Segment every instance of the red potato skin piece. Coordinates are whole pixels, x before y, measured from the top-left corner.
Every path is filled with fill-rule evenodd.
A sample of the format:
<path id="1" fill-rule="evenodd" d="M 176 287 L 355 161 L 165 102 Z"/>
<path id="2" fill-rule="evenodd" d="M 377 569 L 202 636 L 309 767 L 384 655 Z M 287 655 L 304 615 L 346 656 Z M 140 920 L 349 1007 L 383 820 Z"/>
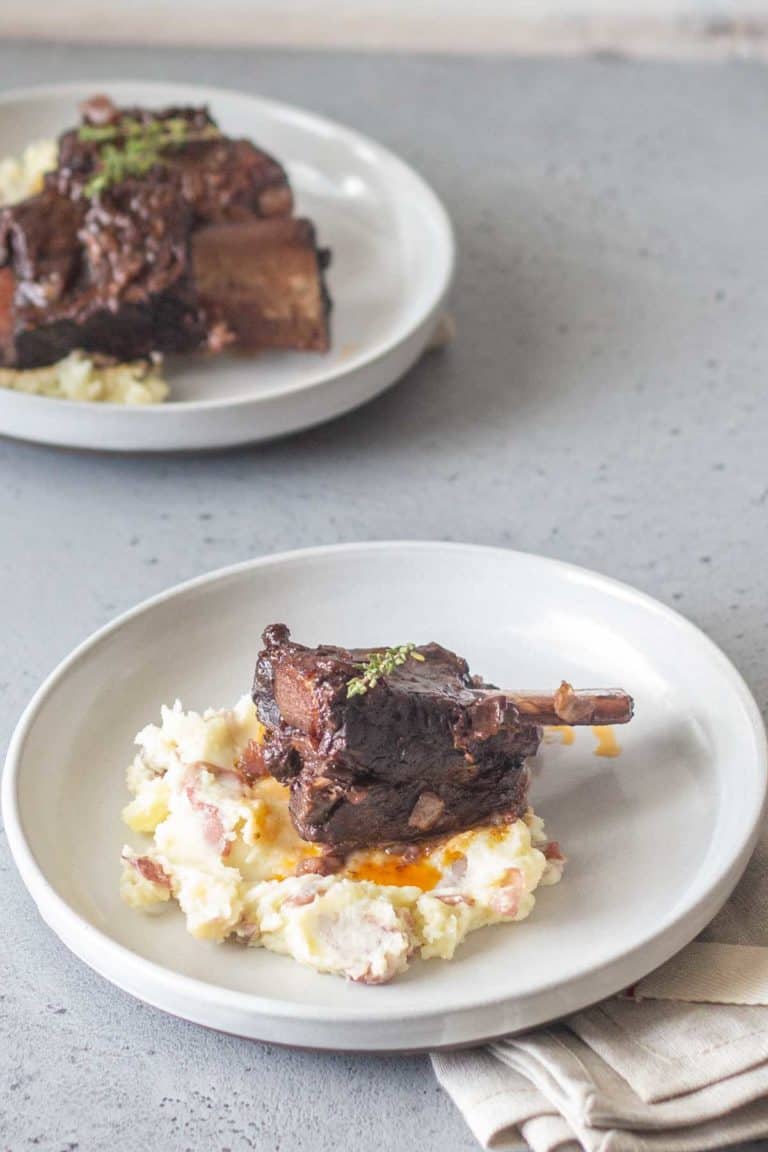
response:
<path id="1" fill-rule="evenodd" d="M 132 862 L 134 867 L 144 879 L 159 886 L 171 889 L 171 880 L 158 863 L 147 856 L 140 856 L 134 858 Z"/>
<path id="2" fill-rule="evenodd" d="M 566 862 L 566 858 L 562 851 L 560 844 L 556 841 L 550 841 L 544 849 L 544 855 L 547 860 L 558 861 Z"/>
<path id="3" fill-rule="evenodd" d="M 525 887 L 521 872 L 515 868 L 510 868 L 507 872 L 504 883 L 492 896 L 490 900 L 490 906 L 497 915 L 510 919 L 517 915 Z"/>

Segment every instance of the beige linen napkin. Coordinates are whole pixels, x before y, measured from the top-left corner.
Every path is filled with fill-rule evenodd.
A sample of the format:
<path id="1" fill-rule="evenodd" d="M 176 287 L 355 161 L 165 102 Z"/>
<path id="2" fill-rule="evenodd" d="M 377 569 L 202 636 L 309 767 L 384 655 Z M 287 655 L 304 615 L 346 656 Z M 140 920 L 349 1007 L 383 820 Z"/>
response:
<path id="1" fill-rule="evenodd" d="M 521 1036 L 503 1039 L 480 1050 L 432 1055 L 435 1071 L 483 1146 L 505 1150 L 528 1146 L 536 1152 L 579 1152 L 698 1152 L 768 1135 L 768 837 L 766 833 L 733 897 L 700 939 L 624 996 L 617 997 L 553 1026 Z"/>

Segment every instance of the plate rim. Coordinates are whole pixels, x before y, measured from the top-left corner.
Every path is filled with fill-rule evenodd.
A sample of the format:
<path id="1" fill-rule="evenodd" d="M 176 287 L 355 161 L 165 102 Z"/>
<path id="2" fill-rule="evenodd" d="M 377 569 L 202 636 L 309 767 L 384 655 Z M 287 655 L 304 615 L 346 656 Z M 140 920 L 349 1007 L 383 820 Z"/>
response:
<path id="1" fill-rule="evenodd" d="M 375 139 L 341 122 L 297 105 L 235 88 L 218 85 L 198 85 L 185 81 L 145 81 L 139 78 L 122 77 L 118 80 L 98 79 L 16 87 L 0 92 L 0 110 L 21 100 L 73 96 L 86 90 L 116 92 L 136 86 L 157 91 L 158 97 L 182 89 L 194 90 L 205 103 L 220 97 L 233 97 L 254 103 L 279 118 L 315 131 L 321 129 L 342 137 L 351 147 L 368 151 L 415 185 L 426 202 L 440 231 L 444 265 L 434 288 L 408 326 L 377 342 L 367 352 L 352 354 L 330 371 L 309 382 L 288 382 L 266 388 L 256 396 L 218 397 L 201 400 L 178 400 L 162 404 L 132 406 L 109 402 L 98 403 L 43 396 L 9 390 L 7 394 L 23 403 L 45 401 L 52 412 L 66 405 L 66 411 L 110 414 L 125 413 L 130 421 L 166 419 L 158 413 L 193 414 L 260 404 L 289 397 L 293 398 L 342 380 L 377 364 L 398 349 L 419 330 L 440 307 L 453 283 L 456 269 L 456 237 L 451 219 L 441 198 L 419 171 L 395 152 Z M 7 390 L 0 390 L 1 398 Z"/>
<path id="2" fill-rule="evenodd" d="M 768 795 L 768 746 L 763 718 L 748 685 L 731 660 L 700 628 L 674 609 L 633 586 L 590 569 L 544 555 L 495 546 L 432 540 L 374 540 L 315 546 L 272 553 L 215 569 L 174 585 L 138 603 L 86 637 L 45 677 L 20 716 L 8 747 L 2 779 L 2 815 L 10 850 L 18 871 L 42 918 L 80 959 L 111 982 L 159 1008 L 183 1016 L 156 1000 L 159 990 L 191 998 L 197 1006 L 216 1008 L 254 1020 L 267 1019 L 353 1030 L 390 1021 L 393 1013 L 384 1000 L 365 999 L 365 1005 L 298 1005 L 292 1001 L 227 988 L 173 971 L 140 955 L 87 921 L 56 891 L 37 862 L 25 835 L 18 804 L 18 789 L 24 745 L 45 698 L 83 657 L 135 618 L 176 597 L 248 571 L 344 553 L 393 550 L 470 553 L 476 557 L 504 555 L 526 562 L 538 561 L 592 587 L 606 590 L 655 613 L 702 642 L 730 681 L 751 723 L 755 744 L 759 804 L 738 840 L 734 841 L 714 883 L 679 910 L 672 909 L 640 943 L 597 966 L 583 965 L 563 983 L 555 977 L 521 997 L 495 995 L 460 1001 L 439 1012 L 433 1007 L 409 1011 L 409 1018 L 420 1026 L 554 993 L 610 973 L 613 968 L 623 967 L 621 976 L 597 997 L 612 995 L 671 957 L 698 934 L 724 903 L 742 875 L 757 841 Z M 597 1000 L 594 995 L 579 998 L 544 1017 L 540 1022 L 581 1009 Z M 395 1050 L 408 1044 L 354 1044 L 358 1050 Z M 121 979 L 126 969 L 141 978 L 142 994 Z M 467 1043 L 490 1038 L 486 1032 L 458 1042 Z M 314 1048 L 331 1047 L 327 1042 L 300 1041 Z M 88 941 L 87 956 L 72 941 Z M 636 973 L 627 980 L 626 969 L 634 960 Z M 652 951 L 655 957 L 650 966 L 641 958 Z"/>

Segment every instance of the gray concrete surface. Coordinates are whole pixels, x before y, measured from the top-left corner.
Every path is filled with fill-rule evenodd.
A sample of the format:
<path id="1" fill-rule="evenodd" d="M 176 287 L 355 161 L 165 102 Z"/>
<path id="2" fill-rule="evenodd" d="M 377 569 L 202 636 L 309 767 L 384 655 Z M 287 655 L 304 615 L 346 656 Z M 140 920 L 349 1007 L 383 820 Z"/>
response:
<path id="1" fill-rule="evenodd" d="M 443 196 L 456 223 L 461 261 L 453 300 L 459 336 L 450 352 L 427 358 L 391 393 L 343 420 L 275 445 L 201 457 L 107 458 L 0 442 L 0 739 L 4 741 L 36 684 L 75 643 L 118 611 L 178 580 L 233 561 L 293 546 L 367 538 L 422 537 L 494 543 L 566 558 L 628 580 L 682 610 L 712 635 L 743 671 L 764 708 L 768 699 L 766 588 L 768 492 L 768 270 L 765 244 L 768 166 L 762 111 L 768 98 L 768 72 L 759 65 L 630 64 L 619 59 L 568 61 L 437 60 L 126 49 L 108 51 L 0 44 L 0 85 L 137 76 L 229 84 L 304 104 L 371 133 L 417 165 Z M 245 1149 L 326 1152 L 470 1152 L 475 1142 L 434 1082 L 426 1058 L 380 1059 L 292 1053 L 209 1033 L 135 1003 L 83 967 L 40 922 L 0 839 L 0 1149 L 165 1151 Z"/>

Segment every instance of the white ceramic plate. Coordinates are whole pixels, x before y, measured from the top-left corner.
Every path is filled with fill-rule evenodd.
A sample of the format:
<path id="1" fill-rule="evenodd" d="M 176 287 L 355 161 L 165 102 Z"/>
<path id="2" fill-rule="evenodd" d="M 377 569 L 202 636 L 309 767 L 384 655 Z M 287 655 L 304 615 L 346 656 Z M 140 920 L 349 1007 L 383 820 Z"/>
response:
<path id="1" fill-rule="evenodd" d="M 13 855 L 43 917 L 74 952 L 114 983 L 151 1004 L 200 1023 L 258 1039 L 315 1047 L 390 1050 L 462 1044 L 547 1021 L 613 993 L 653 969 L 691 939 L 715 913 L 739 878 L 754 844 L 766 788 L 765 735 L 756 705 L 734 667 L 704 635 L 669 609 L 626 586 L 569 565 L 514 552 L 451 544 L 389 543 L 320 548 L 261 559 L 201 578 L 147 602 L 86 641 L 44 684 L 20 721 L 9 751 L 3 785 L 4 818 Z M 534 783 L 532 801 L 570 857 L 561 885 L 542 890 L 530 920 L 476 932 L 450 961 L 415 962 L 405 976 L 382 988 L 349 984 L 265 951 L 197 943 L 187 934 L 177 909 L 149 919 L 123 906 L 118 896 L 124 778 L 135 732 L 178 695 L 189 708 L 229 704 L 249 687 L 261 630 L 271 621 L 287 621 L 299 641 L 367 645 L 436 639 L 466 655 L 475 669 L 505 686 L 550 687 L 565 677 L 583 687 L 622 685 L 636 697 L 636 719 L 619 733 L 624 752 L 616 759 L 596 758 L 591 732 L 581 732 L 573 747 L 546 746 Z"/>
<path id="2" fill-rule="evenodd" d="M 230 91 L 193 86 L 131 82 L 96 82 L 11 92 L 0 97 L 0 156 L 19 153 L 29 141 L 52 136 L 75 123 L 78 103 L 95 91 L 107 91 L 118 103 L 154 106 L 207 103 L 226 133 L 249 138 L 276 156 L 287 169 L 296 196 L 298 212 L 314 219 L 321 243 L 334 251 L 328 282 L 334 302 L 331 352 L 326 355 L 274 352 L 255 357 L 184 358 L 168 368 L 173 398 L 165 405 L 142 409 L 61 401 L 0 391 L 0 433 L 57 445 L 114 451 L 213 448 L 274 437 L 330 419 L 369 400 L 403 375 L 419 357 L 431 335 L 452 276 L 454 253 L 452 229 L 442 204 L 421 178 L 393 154 L 351 130 L 296 108 Z"/>

